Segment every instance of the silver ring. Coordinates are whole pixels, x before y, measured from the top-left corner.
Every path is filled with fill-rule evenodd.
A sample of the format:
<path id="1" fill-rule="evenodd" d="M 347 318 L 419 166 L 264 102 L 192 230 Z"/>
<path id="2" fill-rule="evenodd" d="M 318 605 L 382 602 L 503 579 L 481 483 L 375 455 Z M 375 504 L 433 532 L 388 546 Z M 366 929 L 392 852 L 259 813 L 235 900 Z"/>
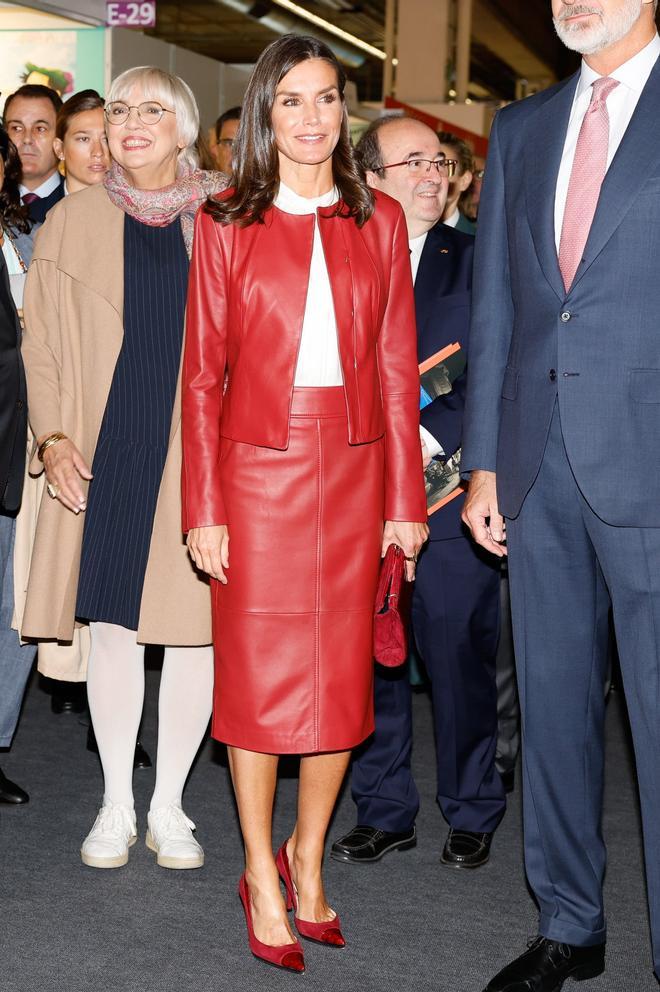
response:
<path id="1" fill-rule="evenodd" d="M 59 491 L 58 487 L 53 485 L 49 482 L 46 487 L 48 494 L 52 499 L 56 499 Z"/>

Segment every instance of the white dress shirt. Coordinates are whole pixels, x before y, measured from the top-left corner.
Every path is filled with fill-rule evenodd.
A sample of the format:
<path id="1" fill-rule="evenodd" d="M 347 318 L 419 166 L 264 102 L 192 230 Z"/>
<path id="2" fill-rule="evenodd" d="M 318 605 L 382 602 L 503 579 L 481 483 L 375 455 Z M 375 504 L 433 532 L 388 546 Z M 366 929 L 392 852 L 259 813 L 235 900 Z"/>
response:
<path id="1" fill-rule="evenodd" d="M 656 34 L 650 43 L 632 58 L 608 75 L 620 83 L 610 94 L 607 100 L 607 107 L 610 123 L 607 167 L 609 168 L 632 117 L 644 87 L 660 54 L 660 37 Z M 568 126 L 557 183 L 555 199 L 555 240 L 558 253 L 571 172 L 578 139 L 583 120 L 591 100 L 593 82 L 601 77 L 583 61 Z"/>
<path id="2" fill-rule="evenodd" d="M 413 281 L 413 285 L 416 279 L 422 252 L 425 244 L 428 232 L 425 233 L 415 238 L 409 239 L 410 258 Z M 424 441 L 431 457 L 438 455 L 445 455 L 442 447 L 432 434 L 424 427 L 420 424 L 419 430 L 421 439 Z"/>
<path id="3" fill-rule="evenodd" d="M 312 254 L 303 325 L 294 382 L 294 387 L 340 386 L 344 384 L 338 346 L 336 321 L 330 283 L 316 216 L 314 216 L 314 233 Z M 317 208 L 330 206 L 338 201 L 339 195 L 336 187 L 320 197 L 308 198 L 300 196 L 281 182 L 274 203 L 279 209 L 287 213 L 299 215 L 316 214 Z"/>
<path id="4" fill-rule="evenodd" d="M 56 169 L 55 173 L 34 190 L 30 190 L 22 184 L 19 186 L 19 190 L 21 197 L 28 193 L 32 192 L 41 198 L 46 198 L 57 189 L 61 180 L 61 174 Z"/>
<path id="5" fill-rule="evenodd" d="M 457 206 L 455 210 L 450 217 L 443 221 L 444 224 L 455 229 L 460 219 L 460 212 Z"/>

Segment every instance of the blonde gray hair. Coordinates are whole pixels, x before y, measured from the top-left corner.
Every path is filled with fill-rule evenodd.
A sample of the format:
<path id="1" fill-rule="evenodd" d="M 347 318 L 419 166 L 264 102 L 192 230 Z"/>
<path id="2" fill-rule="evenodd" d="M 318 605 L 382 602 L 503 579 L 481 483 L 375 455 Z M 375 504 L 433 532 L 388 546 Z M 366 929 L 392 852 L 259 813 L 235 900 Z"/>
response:
<path id="1" fill-rule="evenodd" d="M 169 73 L 155 66 L 140 66 L 125 71 L 115 78 L 111 84 L 107 97 L 106 103 L 119 100 L 127 102 L 133 89 L 138 86 L 144 95 L 144 99 L 157 101 L 168 109 L 173 109 L 176 114 L 178 140 L 186 144 L 179 152 L 177 163 L 179 175 L 199 168 L 198 154 L 195 147 L 199 131 L 199 112 L 193 92 L 186 82 L 180 77 Z"/>

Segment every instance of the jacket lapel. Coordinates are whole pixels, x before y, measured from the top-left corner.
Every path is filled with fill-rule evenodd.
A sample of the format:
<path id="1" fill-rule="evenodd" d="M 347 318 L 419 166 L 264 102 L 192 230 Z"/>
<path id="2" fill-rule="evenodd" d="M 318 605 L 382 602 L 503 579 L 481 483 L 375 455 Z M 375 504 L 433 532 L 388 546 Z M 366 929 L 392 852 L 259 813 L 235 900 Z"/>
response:
<path id="1" fill-rule="evenodd" d="M 555 95 L 540 107 L 529 126 L 525 142 L 526 205 L 529 223 L 538 259 L 546 278 L 560 299 L 564 299 L 566 295 L 558 262 L 555 239 L 554 222 L 555 195 L 564 142 L 579 76 L 579 72 L 568 79 Z"/>
<path id="2" fill-rule="evenodd" d="M 113 307 L 120 319 L 120 327 L 123 327 L 123 304 L 124 290 L 123 267 L 124 247 L 123 243 L 124 225 L 124 212 L 111 202 L 103 185 L 73 196 L 86 196 L 85 211 L 76 212 L 76 220 L 80 227 L 79 236 L 63 238 L 57 262 L 58 268 L 105 299 Z M 104 251 L 89 252 L 85 249 L 90 235 L 96 229 L 103 231 Z"/>
<path id="3" fill-rule="evenodd" d="M 447 287 L 449 267 L 442 264 L 443 257 L 449 250 L 448 240 L 444 235 L 444 226 L 439 222 L 429 231 L 423 248 L 415 281 L 415 305 L 418 336 L 422 333 L 429 315 L 435 311 L 434 302 L 449 292 Z"/>
<path id="4" fill-rule="evenodd" d="M 572 288 L 578 283 L 610 239 L 632 205 L 645 181 L 653 169 L 659 171 L 660 159 L 660 150 L 656 136 L 658 124 L 658 104 L 660 100 L 660 58 L 653 69 L 615 156 L 605 177 L 584 253 L 583 264 L 579 266 Z"/>

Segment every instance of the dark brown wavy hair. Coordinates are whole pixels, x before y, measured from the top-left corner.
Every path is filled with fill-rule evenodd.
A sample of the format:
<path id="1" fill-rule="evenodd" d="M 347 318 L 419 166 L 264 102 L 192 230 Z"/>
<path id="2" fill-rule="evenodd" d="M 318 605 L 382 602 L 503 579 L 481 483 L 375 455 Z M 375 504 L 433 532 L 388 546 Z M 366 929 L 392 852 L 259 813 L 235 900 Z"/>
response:
<path id="1" fill-rule="evenodd" d="M 256 222 L 263 223 L 264 214 L 273 204 L 279 186 L 279 160 L 272 124 L 272 111 L 278 84 L 294 67 L 306 60 L 321 59 L 334 67 L 343 108 L 343 117 L 339 139 L 332 158 L 333 177 L 340 194 L 336 215 L 353 219 L 361 226 L 370 218 L 374 209 L 374 195 L 363 179 L 353 157 L 344 92 L 346 81 L 345 71 L 329 47 L 313 37 L 288 34 L 275 41 L 264 50 L 255 66 L 243 102 L 239 128 L 233 148 L 233 193 L 220 201 L 210 198 L 204 208 L 217 221 L 225 224 L 236 223 L 242 227 Z"/>
<path id="2" fill-rule="evenodd" d="M 0 154 L 4 167 L 4 179 L 0 192 L 0 225 L 14 231 L 22 233 L 28 233 L 31 227 L 26 208 L 22 203 L 19 188 L 22 175 L 22 169 L 18 151 L 4 128 L 0 124 Z"/>

